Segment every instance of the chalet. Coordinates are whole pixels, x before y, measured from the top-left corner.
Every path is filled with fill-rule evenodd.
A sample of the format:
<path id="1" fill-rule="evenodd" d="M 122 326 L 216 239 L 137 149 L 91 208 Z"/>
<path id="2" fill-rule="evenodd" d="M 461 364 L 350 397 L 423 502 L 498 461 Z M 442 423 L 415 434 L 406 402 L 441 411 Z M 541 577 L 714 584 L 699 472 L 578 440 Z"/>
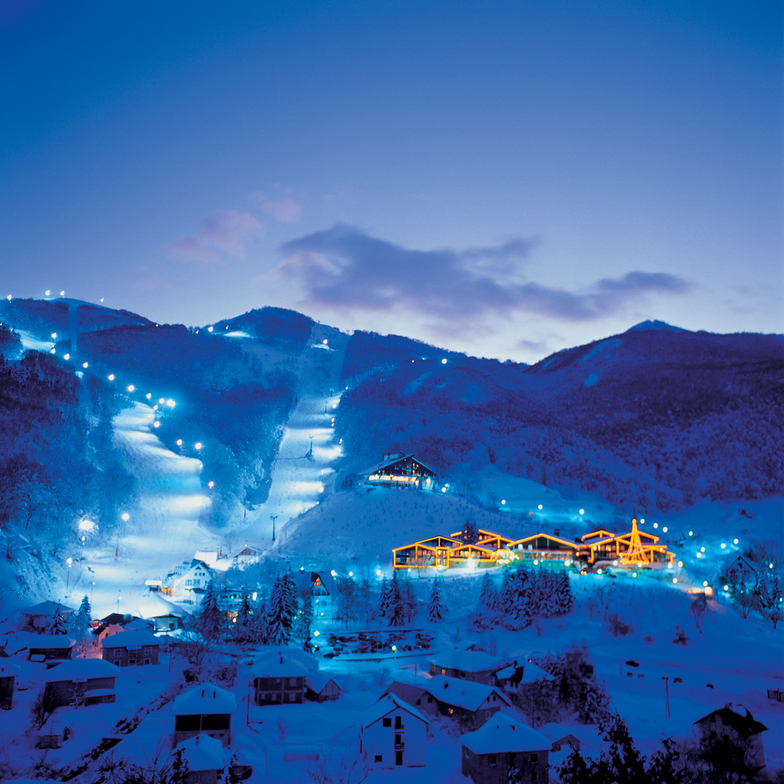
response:
<path id="1" fill-rule="evenodd" d="M 125 625 L 125 629 L 130 631 L 135 630 L 146 631 L 151 633 L 155 631 L 155 624 L 153 621 L 140 618 L 135 618 Z"/>
<path id="2" fill-rule="evenodd" d="M 15 688 L 15 681 L 21 671 L 19 667 L 15 664 L 3 659 L 0 663 L 0 708 L 7 710 L 12 708 L 13 702 L 13 696 Z"/>
<path id="3" fill-rule="evenodd" d="M 600 561 L 610 561 L 617 560 L 626 565 L 644 566 L 659 563 L 674 563 L 675 553 L 668 551 L 667 545 L 659 544 L 660 537 L 638 530 L 636 517 L 632 522 L 632 530 L 625 534 L 615 534 L 602 529 L 587 534 L 581 537 L 578 556 L 590 564 Z"/>
<path id="4" fill-rule="evenodd" d="M 542 734 L 503 713 L 497 713 L 479 729 L 463 735 L 460 739 L 462 746 L 462 761 L 461 768 L 463 776 L 470 778 L 476 784 L 508 784 L 516 773 L 518 781 L 546 783 L 548 779 L 549 756 L 551 741 Z"/>
<path id="5" fill-rule="evenodd" d="M 728 578 L 734 581 L 746 584 L 753 583 L 757 580 L 759 569 L 748 559 L 742 555 L 738 555 L 735 559 L 730 562 L 725 571 Z"/>
<path id="6" fill-rule="evenodd" d="M 21 611 L 23 628 L 38 633 L 42 633 L 51 629 L 55 617 L 59 611 L 60 616 L 67 622 L 68 617 L 74 612 L 74 609 L 52 601 L 45 601 Z"/>
<path id="7" fill-rule="evenodd" d="M 155 623 L 155 631 L 168 631 L 180 629 L 189 613 L 166 599 L 160 593 L 148 591 L 143 597 L 139 605 L 139 612 L 142 618 Z"/>
<path id="8" fill-rule="evenodd" d="M 430 721 L 414 708 L 393 694 L 385 694 L 376 703 L 361 714 L 359 746 L 360 757 L 367 760 L 369 768 L 422 767 L 426 765 L 426 739 Z"/>
<path id="9" fill-rule="evenodd" d="M 49 717 L 45 723 L 38 731 L 38 738 L 36 747 L 40 749 L 59 749 L 66 740 L 70 737 L 71 733 L 70 727 L 66 725 L 62 717 L 55 714 Z"/>
<path id="10" fill-rule="evenodd" d="M 471 543 L 500 552 L 505 548 L 512 544 L 513 540 L 496 533 L 482 529 L 475 529 L 476 541 Z M 468 534 L 466 530 L 461 530 L 450 535 L 451 538 L 464 542 L 468 542 Z"/>
<path id="11" fill-rule="evenodd" d="M 556 723 L 548 723 L 538 728 L 538 731 L 551 741 L 551 752 L 559 752 L 565 744 L 575 751 L 579 751 L 581 747 L 581 740 L 571 732 L 568 728 Z"/>
<path id="12" fill-rule="evenodd" d="M 765 766 L 765 760 L 762 733 L 768 729 L 764 724 L 755 720 L 750 712 L 743 706 L 737 706 L 745 710 L 745 715 L 733 710 L 732 702 L 724 707 L 716 710 L 694 722 L 698 728 L 700 746 L 708 752 L 716 742 L 726 740 L 744 749 L 744 765 L 758 772 Z"/>
<path id="13" fill-rule="evenodd" d="M 116 678 L 121 672 L 114 664 L 98 659 L 77 659 L 63 662 L 44 673 L 45 689 L 45 696 L 53 701 L 57 706 L 70 705 L 95 704 L 87 701 L 88 694 L 96 690 L 114 691 Z M 114 701 L 108 699 L 98 701 Z"/>
<path id="14" fill-rule="evenodd" d="M 379 486 L 395 488 L 412 488 L 431 489 L 439 479 L 436 472 L 417 460 L 413 454 L 405 454 L 401 452 L 384 454 L 381 462 L 362 472 L 371 486 Z"/>
<path id="15" fill-rule="evenodd" d="M 451 678 L 456 678 L 495 686 L 495 672 L 507 666 L 508 662 L 491 656 L 482 651 L 474 650 L 461 650 L 455 648 L 438 654 L 430 662 L 430 676 L 442 675 Z"/>
<path id="16" fill-rule="evenodd" d="M 234 694 L 210 683 L 199 685 L 180 695 L 174 700 L 172 710 L 175 717 L 174 734 L 174 745 L 203 733 L 220 741 L 224 747 L 231 744 L 231 718 L 236 709 L 236 700 Z"/>
<path id="17" fill-rule="evenodd" d="M 120 667 L 155 665 L 159 663 L 160 640 L 148 631 L 138 630 L 125 630 L 102 640 L 102 658 Z"/>
<path id="18" fill-rule="evenodd" d="M 438 702 L 429 689 L 416 685 L 397 681 L 393 681 L 387 688 L 382 695 L 391 694 L 415 708 L 424 715 L 430 717 L 437 716 L 439 711 L 438 706 Z"/>
<path id="19" fill-rule="evenodd" d="M 498 688 L 481 683 L 438 675 L 428 683 L 428 691 L 436 698 L 440 714 L 457 720 L 462 728 L 477 729 L 497 712 L 511 706 L 510 700 Z"/>
<path id="20" fill-rule="evenodd" d="M 161 593 L 169 597 L 176 598 L 177 603 L 188 604 L 199 604 L 209 584 L 213 578 L 211 567 L 205 561 L 194 559 L 189 562 L 185 561 L 168 574 L 161 588 Z"/>
<path id="21" fill-rule="evenodd" d="M 492 548 L 481 546 L 477 544 L 462 544 L 451 549 L 449 556 L 449 566 L 452 568 L 463 566 L 492 566 L 496 565 L 498 551 Z"/>
<path id="22" fill-rule="evenodd" d="M 319 619 L 332 619 L 334 599 L 337 595 L 337 587 L 335 581 L 330 572 L 326 571 L 316 571 L 302 569 L 292 574 L 301 598 L 305 598 L 308 594 L 312 597 L 314 618 Z"/>
<path id="23" fill-rule="evenodd" d="M 198 734 L 179 743 L 172 754 L 179 754 L 187 769 L 184 784 L 217 784 L 219 776 L 225 769 L 227 765 L 226 752 L 221 741 L 206 734 Z"/>
<path id="24" fill-rule="evenodd" d="M 515 660 L 510 666 L 500 669 L 494 673 L 494 682 L 513 702 L 517 701 L 528 686 L 538 680 L 553 680 L 553 676 L 532 662 Z"/>
<path id="25" fill-rule="evenodd" d="M 519 558 L 526 560 L 552 560 L 568 562 L 574 561 L 579 550 L 579 545 L 561 537 L 544 533 L 540 533 L 513 541 L 506 547 Z"/>
<path id="26" fill-rule="evenodd" d="M 261 555 L 261 551 L 246 545 L 243 549 L 236 554 L 233 559 L 235 564 L 240 568 L 244 568 L 246 565 L 257 563 Z"/>
<path id="27" fill-rule="evenodd" d="M 268 657 L 263 661 L 258 662 L 253 666 L 256 673 L 253 677 L 254 698 L 254 704 L 258 706 L 267 705 L 303 704 L 305 689 L 305 680 L 309 673 L 305 665 L 281 653 L 272 658 Z"/>
<path id="28" fill-rule="evenodd" d="M 453 548 L 463 546 L 463 542 L 458 539 L 442 536 L 436 536 L 402 547 L 393 549 L 393 567 L 398 568 L 449 567 L 450 563 L 450 554 Z"/>
<path id="29" fill-rule="evenodd" d="M 339 699 L 342 690 L 338 683 L 331 677 L 327 674 L 322 672 L 312 672 L 307 675 L 304 682 L 307 699 L 321 703 L 328 701 L 333 701 Z"/>
<path id="30" fill-rule="evenodd" d="M 27 642 L 28 648 L 28 661 L 41 662 L 55 660 L 67 660 L 72 658 L 72 649 L 75 643 L 74 639 L 65 635 L 53 634 L 31 635 Z"/>
<path id="31" fill-rule="evenodd" d="M 780 703 L 784 701 L 784 691 L 779 689 L 767 688 L 767 696 L 769 700 L 775 701 Z M 0 665 L 0 672 L 2 672 L 2 665 Z"/>

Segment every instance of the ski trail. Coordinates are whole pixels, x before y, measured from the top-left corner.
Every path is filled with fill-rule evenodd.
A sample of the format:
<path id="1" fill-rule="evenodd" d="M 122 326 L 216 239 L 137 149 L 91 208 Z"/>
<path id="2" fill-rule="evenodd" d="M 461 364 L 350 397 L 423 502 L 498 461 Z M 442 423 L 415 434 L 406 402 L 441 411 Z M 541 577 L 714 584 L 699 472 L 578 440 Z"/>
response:
<path id="1" fill-rule="evenodd" d="M 334 436 L 334 423 L 342 393 L 340 382 L 343 359 L 349 336 L 329 327 L 316 324 L 312 330 L 308 345 L 300 356 L 297 371 L 298 378 L 297 401 L 286 424 L 284 434 L 271 469 L 271 484 L 267 501 L 256 511 L 251 525 L 242 532 L 247 542 L 262 550 L 272 547 L 273 517 L 276 536 L 285 524 L 319 503 L 333 470 L 332 463 L 343 451 Z"/>
<path id="2" fill-rule="evenodd" d="M 114 443 L 124 458 L 125 466 L 137 480 L 138 492 L 133 504 L 127 509 L 128 521 L 118 520 L 109 544 L 92 550 L 87 544 L 85 556 L 90 565 L 80 563 L 81 569 L 74 569 L 70 599 L 72 605 L 85 594 L 93 596 L 94 617 L 115 611 L 139 614 L 138 605 L 148 579 L 161 579 L 182 561 L 192 559 L 196 550 L 218 550 L 217 537 L 199 526 L 201 512 L 211 503 L 201 487 L 200 475 L 203 464 L 198 460 L 178 455 L 168 450 L 152 431 L 155 411 L 147 405 L 137 403 L 116 416 L 114 422 Z"/>

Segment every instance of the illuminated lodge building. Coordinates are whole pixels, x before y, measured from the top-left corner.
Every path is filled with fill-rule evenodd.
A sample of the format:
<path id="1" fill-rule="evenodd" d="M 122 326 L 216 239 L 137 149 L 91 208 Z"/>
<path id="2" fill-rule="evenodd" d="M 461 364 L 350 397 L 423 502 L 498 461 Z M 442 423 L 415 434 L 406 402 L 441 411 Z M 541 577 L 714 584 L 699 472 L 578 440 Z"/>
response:
<path id="1" fill-rule="evenodd" d="M 622 535 L 600 529 L 573 541 L 549 534 L 541 533 L 515 540 L 479 528 L 476 543 L 465 543 L 465 532 L 459 531 L 448 536 L 437 536 L 393 549 L 393 567 L 399 569 L 426 568 L 487 567 L 504 565 L 514 560 L 561 563 L 565 565 L 576 563 L 591 565 L 605 561 L 616 561 L 620 564 L 639 567 L 674 563 L 675 556 L 657 536 L 638 531 L 637 520 L 633 518 L 631 531 Z"/>
<path id="2" fill-rule="evenodd" d="M 367 482 L 372 486 L 377 486 L 397 488 L 411 488 L 432 489 L 438 479 L 438 474 L 415 458 L 413 454 L 405 454 L 401 452 L 384 454 L 382 461 L 363 473 L 367 478 Z"/>

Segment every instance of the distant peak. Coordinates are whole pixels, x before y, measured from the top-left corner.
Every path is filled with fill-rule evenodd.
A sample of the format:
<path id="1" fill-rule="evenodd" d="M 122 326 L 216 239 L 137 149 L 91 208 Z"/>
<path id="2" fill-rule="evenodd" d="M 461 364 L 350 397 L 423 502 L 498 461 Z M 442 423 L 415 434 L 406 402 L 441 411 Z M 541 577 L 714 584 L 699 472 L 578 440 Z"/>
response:
<path id="1" fill-rule="evenodd" d="M 688 332 L 689 330 L 668 324 L 665 322 L 658 320 L 646 320 L 630 328 L 627 332 L 636 331 L 643 331 L 647 330 L 683 332 Z"/>

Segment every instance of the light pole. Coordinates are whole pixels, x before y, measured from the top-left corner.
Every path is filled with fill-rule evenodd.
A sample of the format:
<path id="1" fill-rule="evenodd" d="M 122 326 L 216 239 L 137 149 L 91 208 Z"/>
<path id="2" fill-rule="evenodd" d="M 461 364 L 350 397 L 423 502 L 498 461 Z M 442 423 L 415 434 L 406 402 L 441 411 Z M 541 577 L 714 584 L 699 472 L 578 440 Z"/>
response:
<path id="1" fill-rule="evenodd" d="M 66 562 L 68 566 L 67 578 L 66 597 L 68 597 L 70 580 L 70 576 L 72 564 L 72 558 L 68 557 Z"/>
<path id="2" fill-rule="evenodd" d="M 665 682 L 665 687 L 666 709 L 666 718 L 670 718 L 670 711 L 668 690 L 668 686 L 669 676 L 662 676 L 662 678 Z"/>
<path id="3" fill-rule="evenodd" d="M 397 646 L 393 644 L 392 649 L 395 655 L 394 658 L 394 664 L 393 669 L 397 669 L 396 661 L 397 659 Z"/>
<path id="4" fill-rule="evenodd" d="M 272 541 L 274 542 L 276 537 L 275 536 L 275 524 L 277 517 L 277 515 L 270 515 L 270 517 L 272 521 L 273 526 L 272 531 Z"/>

